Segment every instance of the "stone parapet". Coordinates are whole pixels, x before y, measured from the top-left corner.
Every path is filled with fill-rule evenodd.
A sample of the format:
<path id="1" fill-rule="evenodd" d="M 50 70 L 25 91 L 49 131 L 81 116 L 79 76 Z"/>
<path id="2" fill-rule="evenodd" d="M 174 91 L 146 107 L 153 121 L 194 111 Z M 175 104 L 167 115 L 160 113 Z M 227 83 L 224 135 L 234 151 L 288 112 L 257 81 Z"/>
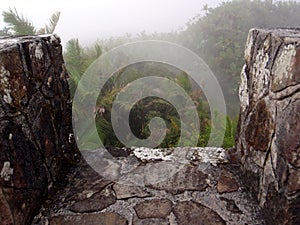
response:
<path id="1" fill-rule="evenodd" d="M 64 174 L 65 169 L 71 164 L 76 163 L 76 155 L 78 151 L 75 146 L 72 128 L 71 102 L 67 80 L 68 76 L 64 64 L 60 42 L 60 38 L 54 35 L 46 36 L 22 37 L 8 37 L 0 39 L 0 224 L 28 224 L 42 203 L 48 191 Z"/>
<path id="2" fill-rule="evenodd" d="M 271 224 L 300 224 L 300 106 L 300 29 L 251 29 L 249 34 L 245 50 L 245 65 L 241 74 L 241 83 L 239 92 L 241 104 L 240 116 L 236 142 L 237 148 L 241 155 L 244 177 L 249 188 L 257 197 L 262 208 Z"/>

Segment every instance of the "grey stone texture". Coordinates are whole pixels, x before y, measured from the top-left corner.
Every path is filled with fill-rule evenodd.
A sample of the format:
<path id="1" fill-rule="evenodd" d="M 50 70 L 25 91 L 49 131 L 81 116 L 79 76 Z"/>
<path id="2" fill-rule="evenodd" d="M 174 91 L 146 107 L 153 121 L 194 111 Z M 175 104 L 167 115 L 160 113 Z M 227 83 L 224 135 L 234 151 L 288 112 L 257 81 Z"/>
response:
<path id="1" fill-rule="evenodd" d="M 125 180 L 113 181 L 108 181 L 98 174 L 88 165 L 83 162 L 78 166 L 73 169 L 56 193 L 49 195 L 47 200 L 34 220 L 32 225 L 36 225 L 57 224 L 57 221 L 75 220 L 80 221 L 82 225 L 89 224 L 96 224 L 96 218 L 94 223 L 86 223 L 87 219 L 87 215 L 101 215 L 104 213 L 111 213 L 120 215 L 129 224 L 141 224 L 145 225 L 166 224 L 176 225 L 180 224 L 226 224 L 230 225 L 243 224 L 266 224 L 259 209 L 257 202 L 246 189 L 241 180 L 239 166 L 230 164 L 225 162 L 214 165 L 210 163 L 204 163 L 195 159 L 170 178 L 152 185 L 142 181 L 148 178 L 148 173 L 141 173 L 138 182 L 132 183 L 130 185 L 122 183 Z M 163 161 L 145 161 L 136 157 L 132 152 L 127 156 L 115 158 L 121 164 L 129 161 L 133 162 L 136 168 L 148 166 L 155 166 Z M 228 182 L 224 186 L 222 193 L 217 188 L 224 179 Z M 124 175 L 132 173 L 125 168 L 119 172 Z M 135 157 L 137 160 L 128 160 L 128 157 Z M 94 152 L 84 153 L 94 155 Z M 196 179 L 195 180 L 195 176 L 200 176 Z M 73 209 L 75 204 L 76 210 Z M 204 180 L 199 181 L 200 178 Z"/>
<path id="2" fill-rule="evenodd" d="M 245 53 L 245 59 L 246 63 L 241 74 L 242 79 L 239 92 L 241 103 L 241 107 L 237 138 L 237 150 L 241 153 L 242 168 L 246 184 L 256 196 L 270 224 L 300 224 L 300 109 L 300 29 L 252 29 L 249 33 Z"/>

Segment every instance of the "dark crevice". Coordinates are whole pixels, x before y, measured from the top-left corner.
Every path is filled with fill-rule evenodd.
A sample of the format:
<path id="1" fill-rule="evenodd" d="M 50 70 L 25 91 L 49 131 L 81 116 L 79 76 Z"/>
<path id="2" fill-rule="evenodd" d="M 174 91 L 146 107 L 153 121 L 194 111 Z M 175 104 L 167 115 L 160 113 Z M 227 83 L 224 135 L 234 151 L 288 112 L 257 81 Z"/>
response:
<path id="1" fill-rule="evenodd" d="M 273 99 L 278 100 L 283 100 L 287 98 L 291 97 L 297 93 L 300 92 L 300 87 L 299 87 L 294 90 L 283 96 L 276 98 L 276 97 Z M 296 84 L 294 85 L 290 85 L 281 90 L 277 92 L 274 93 L 276 94 L 282 92 L 289 88 L 294 87 L 300 86 L 298 85 L 300 84 Z"/>

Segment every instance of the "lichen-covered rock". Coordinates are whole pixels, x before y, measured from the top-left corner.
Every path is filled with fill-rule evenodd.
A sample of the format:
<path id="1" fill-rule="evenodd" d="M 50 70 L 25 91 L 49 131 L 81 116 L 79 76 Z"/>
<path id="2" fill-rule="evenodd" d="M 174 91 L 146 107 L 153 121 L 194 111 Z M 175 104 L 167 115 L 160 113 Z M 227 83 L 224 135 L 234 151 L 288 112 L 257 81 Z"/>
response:
<path id="1" fill-rule="evenodd" d="M 0 201 L 1 205 L 0 210 L 1 219 L 0 224 L 28 224 L 32 218 L 33 214 L 38 210 L 49 188 L 64 175 L 65 168 L 77 161 L 76 156 L 79 152 L 75 149 L 72 126 L 71 103 L 67 79 L 68 75 L 65 68 L 62 56 L 62 50 L 59 37 L 53 36 L 18 37 L 0 38 L 0 45 Z"/>
<path id="2" fill-rule="evenodd" d="M 260 205 L 263 209 L 270 224 L 300 224 L 300 177 L 300 60 L 300 29 L 273 29 L 269 30 L 259 29 L 252 29 L 249 34 L 245 52 L 245 65 L 242 72 L 240 90 L 241 111 L 237 135 L 237 149 L 240 153 L 245 181 L 250 189 L 258 198 Z"/>

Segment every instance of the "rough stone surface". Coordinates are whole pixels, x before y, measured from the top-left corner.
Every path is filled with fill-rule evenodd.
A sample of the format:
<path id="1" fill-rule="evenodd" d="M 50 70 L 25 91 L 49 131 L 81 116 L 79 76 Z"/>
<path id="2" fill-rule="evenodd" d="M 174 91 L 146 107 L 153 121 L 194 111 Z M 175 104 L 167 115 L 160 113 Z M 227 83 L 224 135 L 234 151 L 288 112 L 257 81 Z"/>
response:
<path id="1" fill-rule="evenodd" d="M 142 202 L 137 204 L 134 208 L 137 214 L 137 215 L 140 219 L 151 218 L 163 218 L 167 217 L 170 213 L 172 209 L 172 202 L 168 199 L 154 199 L 152 200 L 146 200 Z"/>
<path id="2" fill-rule="evenodd" d="M 147 197 L 151 197 L 151 194 L 143 188 L 138 186 L 132 186 L 124 185 L 116 183 L 116 184 L 113 185 L 113 189 L 116 194 L 117 199 L 125 199 L 135 197 L 143 198 Z"/>
<path id="3" fill-rule="evenodd" d="M 77 161 L 76 156 L 79 152 L 75 149 L 72 127 L 71 104 L 67 80 L 68 76 L 64 65 L 59 36 L 45 36 L 41 37 L 26 37 L 0 38 L 0 201 L 1 205 L 0 210 L 1 224 L 28 224 L 31 220 L 35 211 L 39 209 L 49 189 L 62 177 L 69 166 Z"/>
<path id="4" fill-rule="evenodd" d="M 166 219 L 134 219 L 133 224 L 134 225 L 159 225 L 157 224 L 162 225 L 170 225 L 169 221 Z"/>
<path id="5" fill-rule="evenodd" d="M 201 171 L 197 169 L 197 167 L 186 165 L 188 166 L 185 166 L 178 172 L 173 176 L 164 181 L 157 183 L 146 185 L 152 188 L 160 190 L 164 190 L 170 193 L 174 194 L 181 193 L 187 190 L 192 191 L 194 190 L 203 191 L 207 188 L 208 185 L 206 180 L 208 176 Z"/>
<path id="6" fill-rule="evenodd" d="M 299 176 L 300 172 L 300 70 L 300 29 L 273 29 L 269 30 L 259 29 L 251 29 L 249 34 L 245 52 L 245 59 L 246 63 L 243 69 L 241 77 L 240 93 L 241 109 L 236 142 L 238 151 L 241 155 L 244 180 L 252 193 L 256 195 L 265 214 L 269 224 L 300 224 L 299 204 L 300 194 Z"/>
<path id="7" fill-rule="evenodd" d="M 174 207 L 173 211 L 177 219 L 178 224 L 183 225 L 197 225 L 201 224 L 210 225 L 225 225 L 226 223 L 217 213 L 210 209 L 202 205 L 202 204 L 190 201 L 183 201 L 185 202 L 180 202 L 174 206 Z"/>
<path id="8" fill-rule="evenodd" d="M 221 194 L 224 193 L 228 193 L 237 191 L 239 187 L 236 181 L 231 173 L 222 173 L 218 181 L 217 187 L 217 191 Z"/>
<path id="9" fill-rule="evenodd" d="M 83 213 L 88 212 L 96 212 L 101 210 L 116 202 L 116 198 L 114 193 L 111 187 L 107 187 L 100 191 L 102 192 L 96 193 L 90 192 L 86 193 L 86 198 L 82 200 L 76 199 L 76 200 L 70 207 L 70 211 L 75 212 Z"/>
<path id="10" fill-rule="evenodd" d="M 97 225 L 128 225 L 128 221 L 123 217 L 116 213 L 102 213 L 98 214 L 85 214 L 81 215 L 63 216 L 58 216 L 51 219 L 49 225 Z"/>
<path id="11" fill-rule="evenodd" d="M 214 161 L 211 163 L 204 163 L 199 159 L 193 159 L 179 171 L 177 175 L 168 179 L 171 182 L 162 181 L 160 187 L 148 185 L 144 180 L 149 175 L 146 173 L 140 173 L 140 182 L 131 183 L 130 185 L 124 184 L 122 179 L 118 181 L 109 181 L 103 178 L 84 162 L 70 172 L 56 193 L 48 195 L 48 199 L 34 219 L 32 225 L 45 225 L 52 221 L 63 224 L 69 221 L 83 225 L 97 224 L 98 218 L 104 213 L 116 213 L 125 218 L 129 225 L 133 224 L 137 225 L 141 224 L 146 225 L 166 224 L 170 225 L 193 224 L 213 224 L 226 224 L 230 225 L 243 224 L 265 224 L 261 214 L 257 203 L 246 190 L 244 186 L 233 192 L 220 194 L 217 190 L 217 186 L 220 176 L 225 174 L 241 185 L 240 171 L 238 165 L 233 166 L 225 163 L 214 166 Z M 127 155 L 118 156 L 116 159 L 121 165 L 131 162 L 134 166 L 135 170 L 149 166 L 154 166 L 162 161 L 151 161 L 146 162 L 142 159 L 137 158 L 133 161 L 134 153 Z M 103 192 L 112 196 L 113 191 L 117 199 L 107 204 L 105 208 L 99 206 L 100 202 L 99 199 Z M 129 166 L 125 169 L 120 171 L 125 175 L 130 174 L 133 170 L 128 170 Z M 84 210 L 74 210 L 74 203 L 79 208 L 83 206 Z M 94 223 L 90 223 L 89 216 L 96 219 Z M 92 156 L 96 156 L 94 152 L 86 153 Z M 207 159 L 211 156 L 205 155 Z M 201 188 L 204 183 L 205 188 Z M 226 154 L 230 152 L 225 151 Z M 195 185 L 199 183 L 200 186 Z"/>
<path id="12" fill-rule="evenodd" d="M 226 209 L 231 212 L 233 213 L 242 214 L 242 211 L 239 209 L 234 200 L 225 198 L 224 197 L 220 197 L 220 201 L 221 200 L 226 202 Z"/>

